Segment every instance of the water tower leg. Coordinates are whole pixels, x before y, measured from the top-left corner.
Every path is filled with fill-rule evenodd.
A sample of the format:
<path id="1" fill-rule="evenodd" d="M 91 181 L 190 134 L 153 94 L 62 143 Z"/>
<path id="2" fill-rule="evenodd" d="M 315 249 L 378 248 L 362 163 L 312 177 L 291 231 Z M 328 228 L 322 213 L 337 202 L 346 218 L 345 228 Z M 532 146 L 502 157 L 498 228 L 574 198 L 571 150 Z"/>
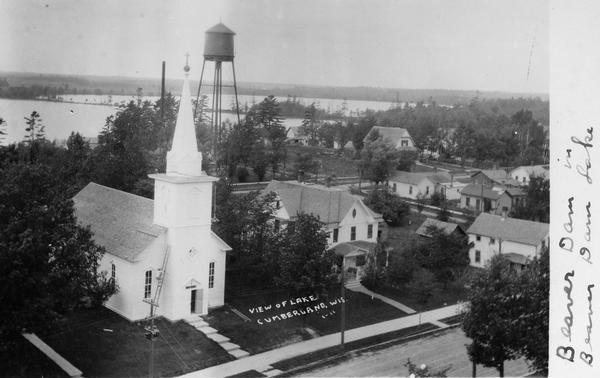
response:
<path id="1" fill-rule="evenodd" d="M 238 100 L 237 85 L 235 71 L 235 67 L 234 62 L 232 59 L 232 64 L 233 80 L 234 90 L 236 105 L 236 110 L 237 114 L 238 124 L 241 124 L 240 117 L 239 105 Z"/>
<path id="2" fill-rule="evenodd" d="M 199 103 L 199 99 L 201 91 L 201 89 L 203 78 L 204 71 L 205 67 L 206 59 L 204 59 L 203 62 L 200 79 L 199 86 L 197 93 L 196 102 L 194 110 L 194 121 L 196 120 L 197 108 Z"/>

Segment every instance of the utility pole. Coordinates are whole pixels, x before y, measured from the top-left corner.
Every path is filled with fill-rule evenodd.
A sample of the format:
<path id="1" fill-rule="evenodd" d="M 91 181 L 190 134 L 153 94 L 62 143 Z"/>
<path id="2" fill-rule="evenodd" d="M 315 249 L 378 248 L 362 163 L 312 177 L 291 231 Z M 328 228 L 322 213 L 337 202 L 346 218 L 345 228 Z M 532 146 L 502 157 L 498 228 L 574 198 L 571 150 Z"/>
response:
<path id="1" fill-rule="evenodd" d="M 341 297 L 342 301 L 341 306 L 341 344 L 342 350 L 344 347 L 344 339 L 346 315 L 345 312 L 345 301 L 346 303 L 345 294 L 345 258 L 343 258 L 342 261 L 342 274 Z"/>

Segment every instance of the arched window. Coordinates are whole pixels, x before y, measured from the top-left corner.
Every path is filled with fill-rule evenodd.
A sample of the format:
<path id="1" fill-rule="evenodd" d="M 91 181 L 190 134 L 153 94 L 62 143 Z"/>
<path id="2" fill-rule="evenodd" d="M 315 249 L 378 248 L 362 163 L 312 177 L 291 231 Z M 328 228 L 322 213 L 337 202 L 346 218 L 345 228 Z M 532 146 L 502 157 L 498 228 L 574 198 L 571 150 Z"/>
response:
<path id="1" fill-rule="evenodd" d="M 210 262 L 209 267 L 209 276 L 208 287 L 213 289 L 214 285 L 215 265 L 215 262 Z"/>
<path id="2" fill-rule="evenodd" d="M 152 278 L 152 272 L 153 271 L 149 270 L 145 272 L 145 277 L 144 294 L 144 298 L 150 298 L 151 294 Z"/>

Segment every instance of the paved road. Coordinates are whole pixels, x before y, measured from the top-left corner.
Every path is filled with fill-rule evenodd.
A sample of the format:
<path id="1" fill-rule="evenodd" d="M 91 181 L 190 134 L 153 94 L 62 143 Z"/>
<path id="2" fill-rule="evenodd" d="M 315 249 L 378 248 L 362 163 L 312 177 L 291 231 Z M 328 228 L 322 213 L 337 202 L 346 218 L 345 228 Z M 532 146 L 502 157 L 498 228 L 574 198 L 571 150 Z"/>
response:
<path id="1" fill-rule="evenodd" d="M 280 361 L 340 344 L 340 332 L 296 343 L 222 364 L 186 374 L 182 377 L 190 378 L 211 377 L 224 377 L 250 370 L 262 371 L 271 364 Z M 458 314 L 461 309 L 462 304 L 456 304 L 417 314 L 410 315 L 403 317 L 348 330 L 345 333 L 345 341 L 349 342 L 406 328 L 429 322 L 434 322 Z"/>
<path id="2" fill-rule="evenodd" d="M 320 368 L 302 373 L 297 376 L 306 377 L 391 376 L 408 376 L 408 370 L 404 365 L 409 357 L 417 365 L 425 363 L 435 371 L 449 367 L 447 377 L 470 377 L 472 372 L 472 364 L 468 358 L 465 345 L 470 342 L 460 329 L 454 328 L 434 335 L 411 341 L 407 343 L 369 352 L 358 352 L 351 358 L 334 365 Z M 505 376 L 509 377 L 526 375 L 530 372 L 524 359 L 505 362 Z M 477 377 L 487 377 L 498 376 L 498 370 L 477 365 Z"/>

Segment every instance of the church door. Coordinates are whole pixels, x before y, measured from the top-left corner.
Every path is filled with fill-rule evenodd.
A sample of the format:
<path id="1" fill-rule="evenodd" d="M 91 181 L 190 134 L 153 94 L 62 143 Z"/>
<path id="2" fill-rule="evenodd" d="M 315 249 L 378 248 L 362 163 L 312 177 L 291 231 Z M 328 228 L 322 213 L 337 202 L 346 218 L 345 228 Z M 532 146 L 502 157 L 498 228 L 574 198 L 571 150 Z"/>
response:
<path id="1" fill-rule="evenodd" d="M 190 299 L 190 313 L 194 314 L 195 313 L 200 313 L 202 310 L 202 289 L 198 290 L 194 289 L 189 292 L 191 292 Z"/>

